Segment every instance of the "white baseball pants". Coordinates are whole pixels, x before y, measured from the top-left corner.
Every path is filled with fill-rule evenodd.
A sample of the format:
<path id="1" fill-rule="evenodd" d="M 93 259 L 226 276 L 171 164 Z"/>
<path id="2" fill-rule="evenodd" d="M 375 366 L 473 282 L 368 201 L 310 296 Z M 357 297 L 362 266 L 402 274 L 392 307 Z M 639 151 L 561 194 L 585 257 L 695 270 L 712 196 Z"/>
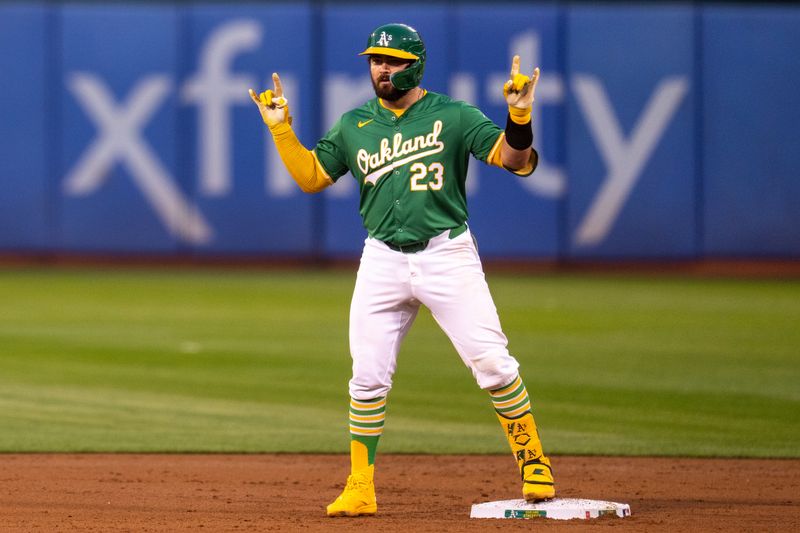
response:
<path id="1" fill-rule="evenodd" d="M 387 395 L 391 388 L 399 349 L 417 314 L 420 304 L 429 308 L 435 320 L 450 339 L 463 361 L 470 368 L 481 389 L 495 389 L 509 384 L 518 374 L 518 362 L 507 351 L 507 339 L 502 331 L 498 316 L 471 233 L 467 230 L 456 238 L 449 240 L 449 230 L 431 240 L 425 250 L 410 255 L 392 250 L 379 240 L 366 238 L 351 304 L 349 332 L 353 371 L 349 386 L 351 398 L 364 400 Z"/>

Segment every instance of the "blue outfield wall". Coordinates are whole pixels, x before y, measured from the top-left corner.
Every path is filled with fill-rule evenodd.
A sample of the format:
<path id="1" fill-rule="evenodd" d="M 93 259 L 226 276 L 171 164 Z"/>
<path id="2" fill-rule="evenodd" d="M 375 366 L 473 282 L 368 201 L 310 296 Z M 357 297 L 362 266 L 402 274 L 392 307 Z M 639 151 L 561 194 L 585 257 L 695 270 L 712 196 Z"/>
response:
<path id="1" fill-rule="evenodd" d="M 45 251 L 219 255 L 356 257 L 365 236 L 358 214 L 357 186 L 349 174 L 320 195 L 303 195 L 287 174 L 246 90 L 267 87 L 272 71 L 281 73 L 299 138 L 310 148 L 342 113 L 373 96 L 364 59 L 357 56 L 373 27 L 396 18 L 395 10 L 378 6 L 312 3 L 258 4 L 187 3 L 68 4 L 0 3 L 0 251 Z M 569 4 L 493 4 L 491 18 L 478 4 L 434 3 L 408 4 L 406 21 L 421 31 L 429 50 L 424 87 L 474 103 L 501 126 L 506 113 L 501 91 L 513 54 L 521 54 L 523 67 L 542 66 L 533 121 L 541 168 L 526 180 L 473 161 L 468 180 L 470 218 L 484 257 L 534 259 L 654 259 L 732 256 L 795 258 L 800 257 L 800 110 L 796 88 L 800 82 L 800 7 L 671 4 L 659 6 Z"/>
<path id="2" fill-rule="evenodd" d="M 570 256 L 635 257 L 683 257 L 695 255 L 695 183 L 697 179 L 694 159 L 693 44 L 694 27 L 692 9 L 676 7 L 626 7 L 577 7 L 568 14 L 567 58 L 569 87 L 566 165 L 570 192 L 566 198 L 568 219 L 567 240 Z"/>
<path id="3" fill-rule="evenodd" d="M 797 255 L 800 250 L 800 89 L 800 9 L 775 7 L 771 9 L 755 8 L 709 10 L 705 17 L 701 48 L 706 69 L 703 85 L 702 119 L 704 227 L 702 248 L 706 254 L 727 255 L 734 254 Z"/>
<path id="4" fill-rule="evenodd" d="M 48 95 L 45 73 L 46 54 L 45 47 L 49 44 L 46 34 L 47 25 L 46 10 L 40 6 L 0 6 L 0 117 L 0 248 L 42 248 L 51 244 L 52 210 L 56 209 L 49 200 L 48 182 L 56 178 L 48 176 L 48 161 L 53 155 L 48 142 L 47 128 L 52 127 L 52 118 L 61 99 L 56 97 L 48 106 Z"/>

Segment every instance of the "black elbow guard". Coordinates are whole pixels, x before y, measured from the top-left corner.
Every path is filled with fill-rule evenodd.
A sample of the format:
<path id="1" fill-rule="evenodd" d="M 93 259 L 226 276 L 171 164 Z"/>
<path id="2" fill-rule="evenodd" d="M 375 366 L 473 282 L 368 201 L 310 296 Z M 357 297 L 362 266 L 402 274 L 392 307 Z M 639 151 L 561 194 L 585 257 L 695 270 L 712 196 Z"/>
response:
<path id="1" fill-rule="evenodd" d="M 525 124 L 516 124 L 508 114 L 505 132 L 505 139 L 509 146 L 517 150 L 525 150 L 531 147 L 533 140 L 532 121 L 530 121 Z"/>

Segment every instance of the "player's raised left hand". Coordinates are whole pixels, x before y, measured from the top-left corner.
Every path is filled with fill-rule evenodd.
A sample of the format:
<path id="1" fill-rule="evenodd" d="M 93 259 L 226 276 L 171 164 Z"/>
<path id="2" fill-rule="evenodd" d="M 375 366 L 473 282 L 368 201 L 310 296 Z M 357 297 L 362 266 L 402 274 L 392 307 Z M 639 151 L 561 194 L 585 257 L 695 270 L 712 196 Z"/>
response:
<path id="1" fill-rule="evenodd" d="M 257 95 L 253 89 L 249 89 L 250 96 L 258 108 L 265 124 L 271 128 L 283 123 L 287 123 L 291 125 L 292 119 L 289 113 L 288 101 L 283 95 L 282 85 L 279 77 L 277 73 L 273 73 L 272 78 L 275 89 L 265 91 Z"/>
<path id="2" fill-rule="evenodd" d="M 535 91 L 539 76 L 539 69 L 537 66 L 530 77 L 520 73 L 520 59 L 517 54 L 513 57 L 509 81 L 504 84 L 503 93 L 509 107 L 509 112 L 513 120 L 518 123 L 527 123 L 530 119 L 531 112 L 534 99 Z"/>

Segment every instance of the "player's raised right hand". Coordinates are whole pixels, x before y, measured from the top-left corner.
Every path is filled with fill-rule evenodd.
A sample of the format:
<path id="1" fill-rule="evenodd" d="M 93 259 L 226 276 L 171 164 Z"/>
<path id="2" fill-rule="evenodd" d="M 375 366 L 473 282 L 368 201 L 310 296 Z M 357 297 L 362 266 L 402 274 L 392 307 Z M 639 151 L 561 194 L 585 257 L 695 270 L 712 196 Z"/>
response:
<path id="1" fill-rule="evenodd" d="M 265 91 L 257 95 L 253 89 L 249 90 L 250 97 L 257 106 L 264 122 L 268 127 L 273 128 L 278 125 L 284 123 L 291 125 L 292 120 L 289 112 L 288 101 L 283 95 L 283 91 L 280 79 L 277 73 L 273 73 L 272 78 L 275 89 Z"/>
<path id="2" fill-rule="evenodd" d="M 504 84 L 503 93 L 508 105 L 510 115 L 515 122 L 522 124 L 530 121 L 530 118 L 535 91 L 540 72 L 538 67 L 534 69 L 533 74 L 529 77 L 520 73 L 520 59 L 517 54 L 512 58 L 512 63 L 509 80 Z"/>

